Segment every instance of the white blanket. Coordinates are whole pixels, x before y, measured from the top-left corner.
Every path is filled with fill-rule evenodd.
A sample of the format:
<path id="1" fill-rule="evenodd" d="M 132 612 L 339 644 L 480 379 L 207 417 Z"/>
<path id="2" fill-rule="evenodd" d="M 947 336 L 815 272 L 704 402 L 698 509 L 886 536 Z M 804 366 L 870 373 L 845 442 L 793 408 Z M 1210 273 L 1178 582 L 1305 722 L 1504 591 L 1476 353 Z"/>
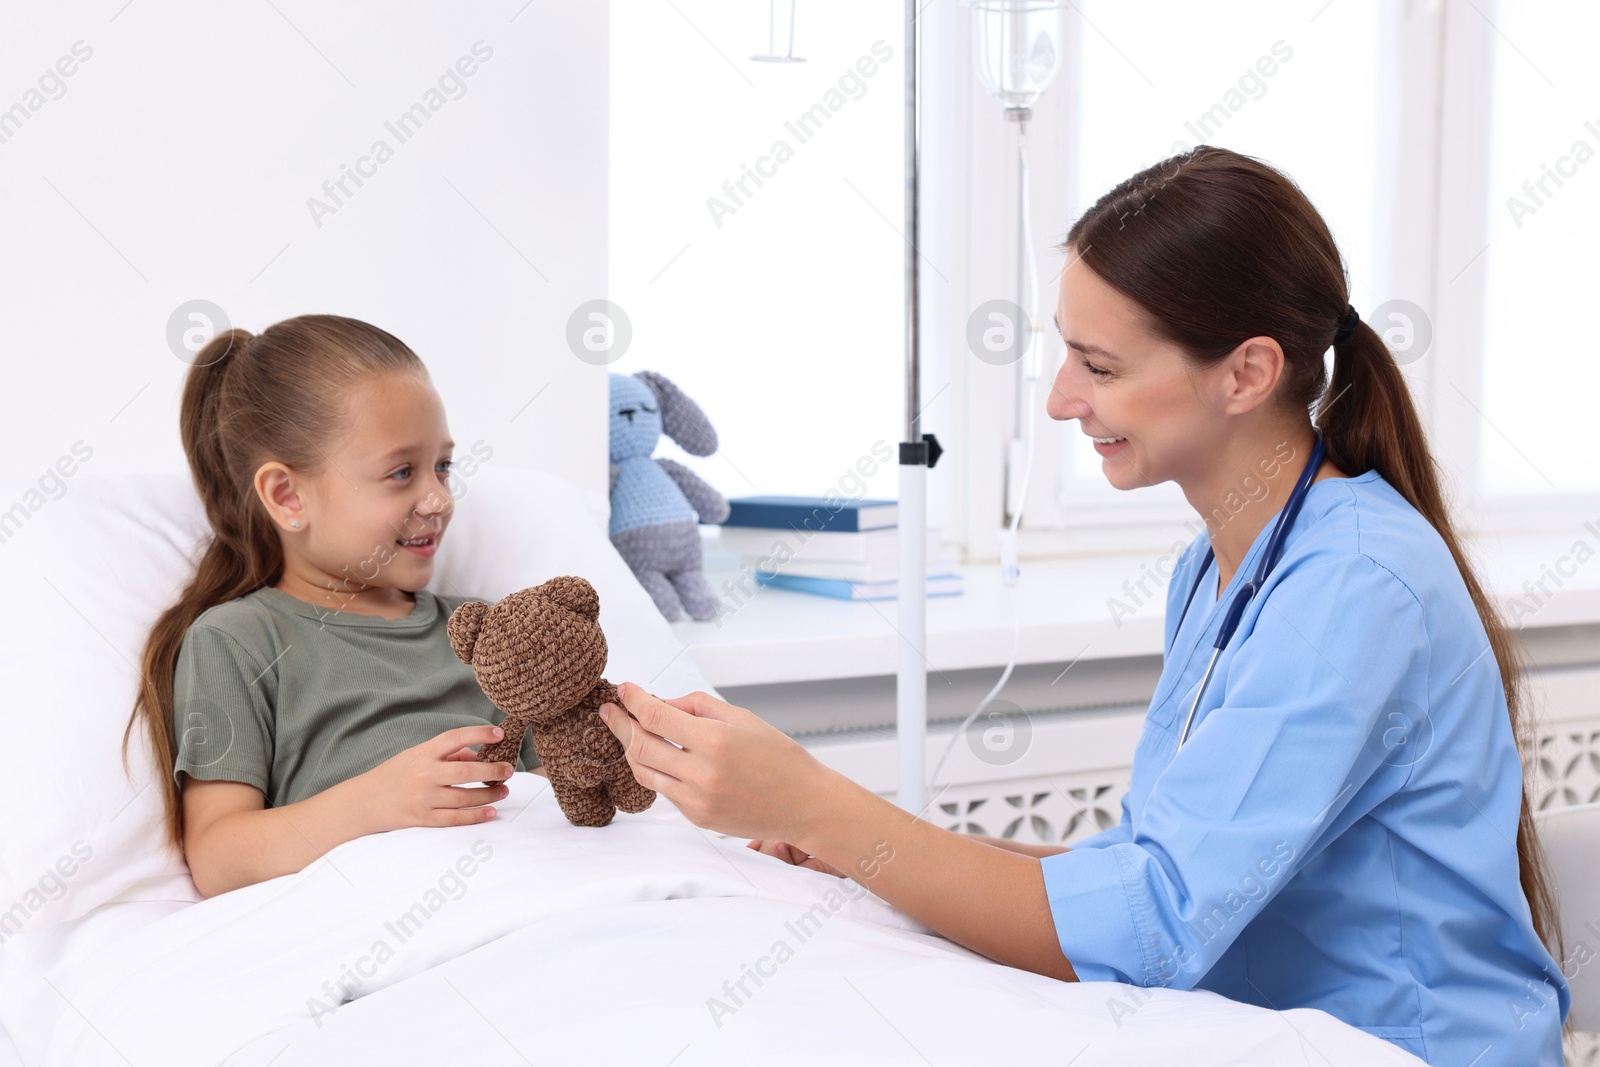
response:
<path id="1" fill-rule="evenodd" d="M 649 810 L 592 830 L 568 825 L 540 776 L 517 774 L 497 820 L 474 827 L 405 829 L 346 842 L 303 871 L 203 901 L 108 905 L 83 919 L 18 935 L 5 946 L 0 1018 L 29 1065 L 196 1065 L 617 1063 L 655 1065 L 782 1063 L 1033 1064 L 1238 1064 L 1398 1065 L 1422 1062 L 1315 1009 L 1269 1012 L 1205 993 L 1061 982 L 991 962 L 936 935 L 853 882 L 790 866 L 692 825 L 663 797 Z"/>

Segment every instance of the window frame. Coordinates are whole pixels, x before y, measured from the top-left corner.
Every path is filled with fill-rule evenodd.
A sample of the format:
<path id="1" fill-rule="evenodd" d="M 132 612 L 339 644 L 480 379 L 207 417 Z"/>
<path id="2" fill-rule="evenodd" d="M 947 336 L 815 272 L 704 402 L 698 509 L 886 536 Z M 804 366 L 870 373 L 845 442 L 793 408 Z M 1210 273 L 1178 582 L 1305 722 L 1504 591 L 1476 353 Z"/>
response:
<path id="1" fill-rule="evenodd" d="M 1496 4 L 1491 0 L 1443 0 L 1381 6 L 1380 49 L 1384 124 L 1378 129 L 1377 233 L 1390 235 L 1377 246 L 1373 292 L 1420 303 L 1433 321 L 1432 348 L 1404 369 L 1459 524 L 1470 538 L 1543 531 L 1562 523 L 1577 528 L 1600 512 L 1600 493 L 1490 497 L 1483 488 L 1481 451 L 1486 424 L 1481 409 L 1486 354 L 1483 327 L 1485 273 L 1473 261 L 1488 244 L 1491 127 Z M 997 560 L 1005 477 L 1005 447 L 1015 418 L 1006 413 L 1019 370 L 975 365 L 966 355 L 964 310 L 1001 295 L 987 279 L 1014 277 L 1014 179 L 1001 168 L 974 163 L 1014 149 L 1014 134 L 971 71 L 964 7 L 953 14 L 932 7 L 924 18 L 925 64 L 943 64 L 937 79 L 949 87 L 923 105 L 924 170 L 956 212 L 948 215 L 924 206 L 924 247 L 937 248 L 959 265 L 946 298 L 931 309 L 925 295 L 923 396 L 957 394 L 954 403 L 930 404 L 923 429 L 951 433 L 955 445 L 929 481 L 929 521 L 960 543 L 968 563 Z M 1199 517 L 1185 503 L 1126 499 L 1068 508 L 1052 489 L 1059 483 L 1058 434 L 1074 430 L 1038 414 L 1034 466 L 1018 547 L 1023 558 L 1167 550 L 1176 539 L 1191 540 Z M 1065 92 L 1042 96 L 1029 129 L 1034 242 L 1042 260 L 1073 219 L 1050 217 L 1046 202 L 1076 203 L 1067 157 L 1075 134 Z M 1047 323 L 1037 405 L 1043 406 L 1051 378 L 1065 352 Z M 1078 35 L 1065 33 L 1063 64 L 1072 64 Z M 1041 290 L 1053 293 L 1061 265 L 1056 262 Z M 1066 189 L 1068 196 L 1040 197 L 1040 189 Z"/>

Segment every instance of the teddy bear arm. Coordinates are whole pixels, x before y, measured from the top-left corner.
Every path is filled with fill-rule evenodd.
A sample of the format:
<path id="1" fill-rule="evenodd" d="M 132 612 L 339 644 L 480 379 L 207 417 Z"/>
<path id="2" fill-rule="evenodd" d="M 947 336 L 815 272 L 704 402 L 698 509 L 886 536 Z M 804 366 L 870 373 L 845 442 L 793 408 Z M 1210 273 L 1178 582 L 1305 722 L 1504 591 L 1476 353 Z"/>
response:
<path id="1" fill-rule="evenodd" d="M 602 677 L 590 691 L 581 698 L 575 706 L 582 711 L 597 714 L 600 706 L 606 703 L 621 705 L 617 692 L 617 688 Z"/>
<path id="2" fill-rule="evenodd" d="M 500 741 L 485 745 L 479 750 L 478 762 L 504 762 L 515 766 L 520 757 L 527 725 L 521 720 L 508 716 L 500 724 L 505 733 Z"/>

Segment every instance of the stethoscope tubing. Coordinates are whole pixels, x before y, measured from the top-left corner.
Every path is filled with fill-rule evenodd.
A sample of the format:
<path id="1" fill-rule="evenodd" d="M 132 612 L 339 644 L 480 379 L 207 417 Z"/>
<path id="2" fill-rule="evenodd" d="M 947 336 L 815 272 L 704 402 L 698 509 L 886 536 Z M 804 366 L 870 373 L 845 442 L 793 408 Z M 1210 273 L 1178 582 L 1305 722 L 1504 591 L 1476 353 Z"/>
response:
<path id="1" fill-rule="evenodd" d="M 1303 505 L 1311 484 L 1324 458 L 1325 446 L 1320 434 L 1314 432 L 1314 442 L 1309 459 L 1278 517 L 1267 546 L 1252 578 L 1241 588 L 1230 606 L 1217 635 L 1210 658 L 1189 708 L 1178 740 L 1177 749 L 1181 749 L 1188 736 L 1195 713 L 1209 682 L 1218 658 L 1235 633 L 1245 608 L 1264 582 L 1281 553 L 1289 530 Z M 1209 548 L 1189 593 L 1178 623 L 1179 629 L 1214 557 L 1214 551 Z"/>

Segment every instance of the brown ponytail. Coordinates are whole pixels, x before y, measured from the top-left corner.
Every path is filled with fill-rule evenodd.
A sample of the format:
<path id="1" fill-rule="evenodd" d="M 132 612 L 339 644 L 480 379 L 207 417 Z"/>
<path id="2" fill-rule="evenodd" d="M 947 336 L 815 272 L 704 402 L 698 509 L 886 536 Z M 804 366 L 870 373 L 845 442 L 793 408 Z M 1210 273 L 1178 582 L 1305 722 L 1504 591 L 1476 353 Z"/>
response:
<path id="1" fill-rule="evenodd" d="M 1331 384 L 1322 360 L 1348 309 L 1348 284 L 1341 255 L 1324 220 L 1292 179 L 1257 159 L 1203 144 L 1144 169 L 1106 193 L 1072 226 L 1060 248 L 1078 256 L 1098 277 L 1146 310 L 1152 331 L 1182 348 L 1196 365 L 1219 362 L 1249 336 L 1273 336 L 1285 353 L 1281 394 L 1299 412 L 1316 405 L 1315 422 L 1323 434 L 1329 462 L 1353 476 L 1374 469 L 1435 527 L 1452 554 L 1483 624 L 1499 668 L 1514 738 L 1525 753 L 1533 742 L 1525 723 L 1524 672 L 1518 648 L 1467 558 L 1440 489 L 1438 473 L 1403 375 L 1381 337 L 1363 321 L 1335 347 Z M 1537 933 L 1560 965 L 1563 954 L 1556 908 L 1524 781 L 1518 831 L 1519 877 Z"/>
<path id="2" fill-rule="evenodd" d="M 283 566 L 282 541 L 254 489 L 254 475 L 262 464 L 274 458 L 295 470 L 314 475 L 325 468 L 327 452 L 344 429 L 348 415 L 341 401 L 363 378 L 378 372 L 405 372 L 427 377 L 425 366 L 409 348 L 388 333 L 357 320 L 327 315 L 307 315 L 277 323 L 257 336 L 238 328 L 217 335 L 197 354 L 186 376 L 180 407 L 180 434 L 190 471 L 212 529 L 190 582 L 154 625 L 142 653 L 140 689 L 123 739 L 123 767 L 128 768 L 128 748 L 134 727 L 142 722 L 163 781 L 168 845 L 181 853 L 183 838 L 181 794 L 171 773 L 178 752 L 173 703 L 177 656 L 190 625 L 207 609 L 277 581 Z"/>

